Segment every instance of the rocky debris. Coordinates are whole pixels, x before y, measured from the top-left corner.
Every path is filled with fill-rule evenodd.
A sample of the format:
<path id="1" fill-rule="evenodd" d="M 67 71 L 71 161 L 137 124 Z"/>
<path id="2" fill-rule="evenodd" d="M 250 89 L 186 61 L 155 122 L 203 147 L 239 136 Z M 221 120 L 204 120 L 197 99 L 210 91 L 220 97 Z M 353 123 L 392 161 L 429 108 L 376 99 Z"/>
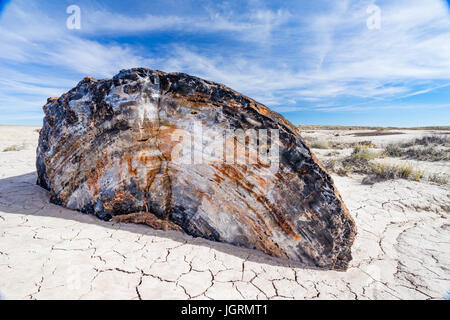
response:
<path id="1" fill-rule="evenodd" d="M 167 73 L 141 68 L 122 71 L 111 79 L 103 80 L 85 78 L 74 88 L 58 98 L 50 98 L 44 108 L 45 116 L 37 151 L 38 184 L 49 190 L 51 201 L 65 207 L 96 215 L 105 220 L 115 219 L 124 222 L 144 223 L 162 229 L 181 229 L 189 235 L 260 250 L 273 256 L 298 261 L 307 266 L 331 269 L 345 270 L 351 258 L 351 248 L 356 232 L 355 225 L 332 181 L 300 136 L 299 131 L 283 117 L 260 104 L 222 85 L 181 73 Z M 196 151 L 188 162 L 174 158 L 180 145 L 179 135 L 185 146 L 186 132 L 193 137 L 193 149 L 200 152 L 200 162 Z M 255 161 L 250 161 L 252 153 L 250 135 L 242 141 L 226 134 L 241 129 L 246 133 L 252 130 L 258 131 L 258 154 Z M 269 154 L 275 149 L 278 161 L 265 162 L 260 156 Z M 211 156 L 211 151 L 219 146 L 221 141 L 223 159 Z M 237 150 L 243 150 L 246 162 L 236 161 Z M 201 124 L 201 139 L 197 140 L 197 124 Z M 259 133 L 268 129 L 269 133 L 265 141 Z"/>

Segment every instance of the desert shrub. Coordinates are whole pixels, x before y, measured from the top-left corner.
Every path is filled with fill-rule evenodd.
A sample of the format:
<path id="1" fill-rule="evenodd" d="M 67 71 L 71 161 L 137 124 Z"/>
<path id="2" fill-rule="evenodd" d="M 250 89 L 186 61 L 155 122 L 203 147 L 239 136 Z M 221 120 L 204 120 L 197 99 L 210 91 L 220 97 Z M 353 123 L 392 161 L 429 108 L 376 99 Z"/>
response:
<path id="1" fill-rule="evenodd" d="M 385 155 L 391 157 L 402 157 L 404 154 L 404 150 L 397 144 L 390 144 L 385 147 L 384 152 Z"/>
<path id="2" fill-rule="evenodd" d="M 353 151 L 351 155 L 346 159 L 348 163 L 366 162 L 370 160 L 372 160 L 378 157 L 379 153 L 369 150 L 369 147 L 362 145 L 356 145 L 353 147 Z"/>
<path id="3" fill-rule="evenodd" d="M 348 147 L 346 143 L 339 142 L 333 141 L 329 142 L 329 144 L 330 148 L 334 149 L 338 149 L 340 150 L 344 149 Z"/>
<path id="4" fill-rule="evenodd" d="M 424 171 L 419 169 L 415 169 L 415 168 L 412 164 L 406 163 L 394 165 L 389 165 L 385 163 L 377 163 L 375 164 L 371 164 L 370 167 L 371 170 L 370 175 L 374 176 L 378 181 L 397 179 L 402 178 L 400 179 L 413 180 L 418 181 L 424 177 Z"/>
<path id="5" fill-rule="evenodd" d="M 372 151 L 367 147 L 358 145 L 353 148 L 353 152 L 349 156 L 339 159 L 332 159 L 325 161 L 324 165 L 327 170 L 338 174 L 344 176 L 351 172 L 356 173 L 365 173 L 369 172 L 370 161 L 378 157 L 379 153 Z"/>
<path id="6" fill-rule="evenodd" d="M 331 157 L 338 156 L 340 153 L 337 151 L 331 151 L 326 154 L 327 157 Z"/>
<path id="7" fill-rule="evenodd" d="M 376 145 L 369 140 L 365 140 L 363 141 L 355 142 L 351 144 L 350 143 L 350 147 L 354 147 L 352 148 L 359 147 L 372 148 L 376 148 Z"/>
<path id="8" fill-rule="evenodd" d="M 418 147 L 414 147 L 402 148 L 402 146 L 398 144 L 392 144 L 385 147 L 383 154 L 390 157 L 400 157 L 404 158 L 425 161 L 441 161 L 450 160 L 450 149 L 444 149 L 431 146 L 424 148 Z"/>
<path id="9" fill-rule="evenodd" d="M 425 148 L 410 148 L 406 150 L 405 151 L 405 157 L 409 159 L 413 159 L 425 161 L 437 161 L 450 160 L 450 151 L 447 149 L 439 149 L 432 147 L 429 147 Z"/>
<path id="10" fill-rule="evenodd" d="M 329 148 L 329 144 L 327 142 L 321 141 L 314 141 L 310 143 L 310 147 L 316 149 L 327 149 Z"/>
<path id="11" fill-rule="evenodd" d="M 450 144 L 450 138 L 445 136 L 433 135 L 429 136 L 427 136 L 420 138 L 415 139 L 414 142 L 415 145 L 423 145 L 425 146 L 432 145 L 432 144 L 445 146 Z"/>
<path id="12" fill-rule="evenodd" d="M 372 148 L 376 148 L 376 145 L 371 142 L 372 141 L 365 140 L 364 141 L 348 143 L 349 142 L 345 142 L 331 141 L 328 143 L 329 147 L 329 148 L 336 149 L 340 149 L 338 150 L 349 148 L 361 147 Z"/>
<path id="13" fill-rule="evenodd" d="M 386 156 L 395 157 L 404 157 L 412 159 L 432 161 L 447 160 L 450 158 L 448 149 L 439 148 L 436 146 L 450 146 L 450 138 L 445 136 L 433 135 L 415 139 L 412 141 L 387 145 L 385 148 L 384 153 Z M 427 148 L 419 148 L 416 146 L 427 146 Z"/>
<path id="14" fill-rule="evenodd" d="M 413 175 L 413 180 L 418 181 L 424 178 L 425 174 L 425 171 L 421 169 L 416 169 L 418 170 L 414 170 Z"/>
<path id="15" fill-rule="evenodd" d="M 342 160 L 338 159 L 329 159 L 324 162 L 324 165 L 327 170 L 327 171 L 335 173 L 341 176 L 347 176 L 350 171 L 351 171 L 351 167 L 347 166 L 343 164 Z"/>
<path id="16" fill-rule="evenodd" d="M 3 152 L 7 152 L 16 151 L 24 150 L 25 148 L 25 146 L 23 145 L 11 145 L 13 146 L 9 146 L 3 149 Z"/>
<path id="17" fill-rule="evenodd" d="M 428 180 L 435 183 L 444 185 L 448 184 L 449 180 L 448 176 L 442 175 L 440 175 L 436 173 L 429 176 L 428 175 Z"/>

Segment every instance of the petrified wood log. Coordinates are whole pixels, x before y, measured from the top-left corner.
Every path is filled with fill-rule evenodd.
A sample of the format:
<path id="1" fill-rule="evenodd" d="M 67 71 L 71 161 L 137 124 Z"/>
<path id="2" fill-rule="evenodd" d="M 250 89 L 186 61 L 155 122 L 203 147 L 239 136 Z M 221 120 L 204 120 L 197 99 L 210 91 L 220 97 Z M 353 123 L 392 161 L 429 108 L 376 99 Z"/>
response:
<path id="1" fill-rule="evenodd" d="M 332 269 L 345 270 L 351 258 L 351 248 L 356 232 L 355 225 L 330 177 L 315 158 L 295 127 L 281 116 L 262 105 L 222 85 L 180 73 L 169 74 L 143 68 L 122 71 L 111 79 L 97 80 L 89 77 L 84 79 L 74 88 L 58 98 L 49 98 L 44 108 L 45 116 L 37 151 L 38 184 L 49 190 L 52 202 L 69 208 L 97 215 L 100 219 L 140 223 L 163 229 L 181 229 L 191 235 L 260 250 L 270 255 L 300 261 L 306 265 Z M 256 157 L 250 147 L 254 132 L 258 132 Z M 242 129 L 248 136 L 226 135 L 236 129 Z M 245 160 L 237 161 L 238 150 L 242 150 Z M 198 126 L 203 133 L 198 140 Z"/>

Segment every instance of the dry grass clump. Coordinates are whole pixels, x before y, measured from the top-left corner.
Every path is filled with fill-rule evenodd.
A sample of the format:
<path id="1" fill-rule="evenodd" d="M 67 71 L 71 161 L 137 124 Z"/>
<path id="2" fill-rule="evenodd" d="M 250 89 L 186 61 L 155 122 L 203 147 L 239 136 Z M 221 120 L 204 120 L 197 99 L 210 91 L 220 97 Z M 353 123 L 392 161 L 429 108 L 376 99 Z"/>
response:
<path id="1" fill-rule="evenodd" d="M 349 147 L 347 143 L 338 142 L 334 141 L 330 141 L 329 143 L 328 141 L 329 148 L 334 149 L 341 150 Z"/>
<path id="2" fill-rule="evenodd" d="M 377 148 L 377 146 L 369 140 L 367 140 L 356 142 L 349 143 L 347 142 L 332 141 L 327 141 L 319 140 L 318 138 L 314 137 L 304 137 L 304 138 L 310 147 L 314 149 L 335 149 L 340 150 L 350 148 L 360 147 L 371 148 Z"/>
<path id="3" fill-rule="evenodd" d="M 375 144 L 368 140 L 363 141 L 349 143 L 346 143 L 334 141 L 330 141 L 329 144 L 330 148 L 339 150 L 353 148 L 378 148 Z"/>
<path id="4" fill-rule="evenodd" d="M 347 165 L 344 165 L 342 160 L 340 159 L 327 159 L 323 164 L 325 167 L 327 171 L 336 173 L 337 174 L 341 176 L 345 176 L 349 174 L 348 173 L 352 171 L 352 167 Z"/>
<path id="5" fill-rule="evenodd" d="M 328 146 L 327 142 L 319 141 L 317 137 L 304 136 L 303 138 L 310 148 L 321 149 L 327 149 L 328 147 Z"/>
<path id="6" fill-rule="evenodd" d="M 351 147 L 361 147 L 370 148 L 374 148 L 378 147 L 371 141 L 369 140 L 366 140 L 357 142 L 351 144 Z"/>
<path id="7" fill-rule="evenodd" d="M 381 153 L 373 151 L 369 148 L 365 146 L 358 146 L 353 147 L 353 152 L 348 156 L 343 159 L 342 162 L 343 168 L 347 171 L 345 172 L 363 173 L 363 174 L 368 172 L 370 165 L 370 161 L 378 157 Z"/>
<path id="8" fill-rule="evenodd" d="M 448 176 L 442 175 L 435 173 L 431 175 L 426 175 L 424 170 L 417 169 L 411 164 L 406 163 L 402 164 L 394 165 L 388 165 L 384 163 L 379 164 L 371 164 L 372 173 L 363 179 L 363 183 L 371 184 L 377 182 L 395 179 L 403 179 L 416 181 L 425 180 L 442 185 L 445 185 L 449 183 Z"/>
<path id="9" fill-rule="evenodd" d="M 327 153 L 326 156 L 329 157 L 334 157 L 339 155 L 341 153 L 338 151 L 331 151 Z"/>
<path id="10" fill-rule="evenodd" d="M 310 147 L 310 148 L 317 149 L 343 149 L 351 147 L 351 145 L 350 144 L 333 141 L 327 141 L 319 140 L 318 138 L 314 137 L 307 137 L 303 138 L 305 139 Z"/>
<path id="11" fill-rule="evenodd" d="M 331 159 L 324 162 L 324 165 L 327 170 L 334 172 L 342 176 L 344 176 L 351 172 L 356 173 L 361 173 L 365 174 L 369 171 L 370 161 L 376 158 L 380 155 L 379 152 L 372 151 L 369 147 L 362 145 L 356 145 L 353 149 L 352 154 L 342 159 Z"/>
<path id="12" fill-rule="evenodd" d="M 314 149 L 329 149 L 330 147 L 328 143 L 329 142 L 319 141 L 315 141 L 310 143 L 310 147 Z"/>
<path id="13" fill-rule="evenodd" d="M 333 149 L 337 149 L 340 150 L 350 148 L 360 147 L 373 148 L 377 148 L 377 146 L 370 141 L 369 140 L 365 140 L 363 141 L 348 143 L 347 143 L 332 141 L 329 142 L 329 147 Z"/>
<path id="14" fill-rule="evenodd" d="M 425 173 L 424 170 L 416 169 L 412 164 L 406 163 L 394 165 L 388 165 L 385 163 L 378 163 L 376 164 L 371 164 L 370 168 L 372 170 L 371 174 L 379 181 L 381 181 L 401 178 L 402 179 L 418 181 L 423 178 Z"/>
<path id="15" fill-rule="evenodd" d="M 428 177 L 428 181 L 443 185 L 445 185 L 449 183 L 449 179 L 448 177 L 444 175 L 440 175 L 435 173 L 436 174 L 433 174 Z"/>
<path id="16" fill-rule="evenodd" d="M 365 145 L 357 145 L 353 147 L 353 151 L 351 155 L 347 158 L 347 161 L 354 162 L 368 161 L 376 158 L 381 154 L 370 150 L 370 147 L 369 147 Z"/>
<path id="17" fill-rule="evenodd" d="M 3 149 L 3 152 L 7 152 L 16 151 L 24 150 L 25 149 L 25 145 L 21 144 L 23 145 L 15 145 L 9 146 Z"/>

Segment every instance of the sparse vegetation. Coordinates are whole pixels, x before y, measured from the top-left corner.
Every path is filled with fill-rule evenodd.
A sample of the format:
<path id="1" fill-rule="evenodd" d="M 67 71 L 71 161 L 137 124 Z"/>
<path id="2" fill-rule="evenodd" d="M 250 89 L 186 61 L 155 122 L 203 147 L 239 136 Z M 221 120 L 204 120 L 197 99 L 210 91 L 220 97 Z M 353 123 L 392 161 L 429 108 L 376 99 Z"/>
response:
<path id="1" fill-rule="evenodd" d="M 325 167 L 329 172 L 333 172 L 341 176 L 345 176 L 351 171 L 351 167 L 349 166 L 344 166 L 343 161 L 340 159 L 331 159 L 327 160 L 323 163 Z"/>
<path id="2" fill-rule="evenodd" d="M 401 178 L 402 179 L 418 181 L 424 177 L 424 171 L 419 169 L 415 169 L 413 165 L 408 163 L 404 163 L 395 165 L 389 165 L 385 163 L 378 163 L 376 164 L 371 164 L 370 167 L 371 171 L 370 174 L 375 177 L 379 181 L 381 181 L 393 179 L 397 179 Z"/>
<path id="3" fill-rule="evenodd" d="M 330 130 L 381 130 L 386 129 L 382 127 L 359 126 L 347 126 L 327 125 L 298 125 L 297 127 L 301 130 Z M 393 129 L 395 128 L 385 128 L 387 129 Z"/>
<path id="4" fill-rule="evenodd" d="M 324 165 L 329 171 L 334 172 L 340 175 L 346 175 L 351 172 L 358 173 L 367 173 L 369 166 L 369 161 L 374 159 L 378 157 L 379 153 L 371 150 L 367 145 L 361 145 L 357 144 L 353 149 L 353 152 L 348 156 L 342 159 L 332 159 L 325 161 Z"/>
<path id="5" fill-rule="evenodd" d="M 7 152 L 16 151 L 24 150 L 25 149 L 25 145 L 21 144 L 23 145 L 15 145 L 9 146 L 3 149 L 3 152 Z"/>
<path id="6" fill-rule="evenodd" d="M 311 149 L 312 148 L 317 149 L 327 149 L 329 148 L 329 144 L 327 142 L 319 141 L 315 141 L 310 144 Z"/>
<path id="7" fill-rule="evenodd" d="M 389 130 L 393 129 L 414 130 L 441 130 L 446 131 L 450 130 L 450 126 L 439 126 L 417 127 L 381 127 L 359 126 L 347 126 L 325 125 L 298 125 L 297 127 L 301 130 Z"/>
<path id="8" fill-rule="evenodd" d="M 344 168 L 346 172 L 365 173 L 367 172 L 370 165 L 370 161 L 378 157 L 379 153 L 375 152 L 364 146 L 355 146 L 351 155 L 343 159 L 342 163 Z"/>
<path id="9" fill-rule="evenodd" d="M 338 156 L 340 153 L 337 151 L 331 151 L 326 154 L 327 157 L 331 157 Z"/>
<path id="10" fill-rule="evenodd" d="M 333 172 L 342 176 L 346 176 L 350 173 L 363 174 L 367 176 L 363 179 L 363 183 L 374 184 L 372 183 L 395 179 L 403 179 L 415 181 L 425 180 L 439 184 L 448 184 L 448 178 L 444 175 L 433 174 L 427 176 L 425 171 L 416 167 L 415 165 L 410 163 L 388 164 L 384 162 L 380 163 L 375 163 L 372 161 L 382 155 L 378 152 L 371 150 L 367 147 L 363 146 L 355 146 L 351 155 L 340 159 L 329 159 L 324 161 L 324 165 L 328 171 Z"/>
<path id="11" fill-rule="evenodd" d="M 429 181 L 432 182 L 443 185 L 445 185 L 449 183 L 449 179 L 448 177 L 444 175 L 440 175 L 435 173 L 435 174 L 430 175 L 428 178 Z"/>
<path id="12" fill-rule="evenodd" d="M 318 140 L 317 138 L 305 137 L 306 141 L 308 142 L 310 147 L 316 149 L 336 149 L 340 150 L 349 148 L 362 147 L 372 148 L 376 148 L 376 145 L 371 142 L 372 141 L 366 140 L 358 142 L 347 143 L 335 141 L 326 141 Z"/>
<path id="13" fill-rule="evenodd" d="M 401 157 L 403 156 L 404 148 L 403 150 L 399 144 L 390 144 L 385 147 L 384 152 L 385 155 L 391 157 Z"/>
<path id="14" fill-rule="evenodd" d="M 441 136 L 434 135 L 416 139 L 414 141 L 403 143 L 393 144 L 387 145 L 383 153 L 387 156 L 392 157 L 399 157 L 407 159 L 411 159 L 425 161 L 443 161 L 450 160 L 450 150 L 446 146 L 450 145 L 450 138 Z M 419 146 L 426 146 L 425 148 Z"/>
<path id="15" fill-rule="evenodd" d="M 450 160 L 450 150 L 433 148 L 434 147 L 429 147 L 427 148 L 413 148 L 407 149 L 405 153 L 405 157 L 409 159 L 413 159 L 425 161 L 445 161 Z"/>
<path id="16" fill-rule="evenodd" d="M 372 160 L 379 156 L 379 153 L 372 151 L 371 151 L 369 147 L 365 145 L 356 145 L 353 149 L 353 151 L 349 158 L 347 158 L 347 161 L 353 162 L 357 162 L 366 161 Z"/>
<path id="17" fill-rule="evenodd" d="M 445 146 L 450 145 L 450 138 L 445 136 L 433 135 L 431 136 L 426 136 L 422 138 L 419 138 L 414 140 L 414 144 L 419 145 L 430 145 L 432 144 Z"/>
<path id="18" fill-rule="evenodd" d="M 307 142 L 310 148 L 317 149 L 325 149 L 334 148 L 332 144 L 329 143 L 331 142 L 319 140 L 317 138 L 311 137 L 304 137 L 304 138 Z"/>
<path id="19" fill-rule="evenodd" d="M 449 184 L 449 179 L 448 175 L 442 174 L 427 174 L 424 170 L 419 168 L 413 163 L 402 161 L 398 163 L 391 164 L 386 162 L 372 161 L 378 158 L 390 157 L 426 161 L 446 161 L 450 160 L 450 136 L 440 135 L 431 135 L 404 142 L 389 144 L 383 149 L 375 145 L 372 141 L 368 140 L 350 143 L 346 142 L 333 141 L 321 142 L 317 138 L 311 137 L 311 148 L 332 149 L 324 154 L 326 158 L 322 161 L 325 167 L 328 171 L 342 176 L 346 176 L 352 173 L 366 175 L 362 183 L 372 184 L 377 182 L 395 179 L 403 179 L 415 181 L 427 181 L 443 185 Z M 353 149 L 350 155 L 342 157 L 338 150 L 347 149 L 349 148 Z"/>
<path id="20" fill-rule="evenodd" d="M 366 140 L 357 142 L 351 144 L 352 147 L 361 147 L 372 148 L 376 148 L 376 145 L 372 143 L 373 142 L 369 140 Z"/>
<path id="21" fill-rule="evenodd" d="M 353 133 L 353 136 L 358 137 L 381 136 L 390 135 L 395 135 L 404 134 L 403 132 L 395 131 L 376 130 L 375 131 L 363 132 L 359 132 Z"/>
<path id="22" fill-rule="evenodd" d="M 439 184 L 444 185 L 448 184 L 449 178 L 445 175 L 435 174 L 431 175 L 427 175 L 425 170 L 420 169 L 410 163 L 392 164 L 388 164 L 384 162 L 380 163 L 370 162 L 377 157 L 377 154 L 369 150 L 357 149 L 351 155 L 342 159 L 330 159 L 325 161 L 324 165 L 329 172 L 333 172 L 341 176 L 346 176 L 350 173 L 363 174 L 367 176 L 363 179 L 363 183 L 368 184 L 389 180 L 398 179 L 403 179 L 415 181 L 425 180 Z"/>
<path id="23" fill-rule="evenodd" d="M 388 165 L 384 163 L 379 164 L 371 164 L 372 173 L 368 176 L 373 182 L 378 181 L 383 181 L 393 179 L 400 179 L 412 180 L 416 181 L 425 180 L 442 185 L 446 185 L 449 181 L 448 176 L 435 173 L 427 176 L 424 170 L 417 169 L 411 164 L 407 163 L 395 165 Z"/>

